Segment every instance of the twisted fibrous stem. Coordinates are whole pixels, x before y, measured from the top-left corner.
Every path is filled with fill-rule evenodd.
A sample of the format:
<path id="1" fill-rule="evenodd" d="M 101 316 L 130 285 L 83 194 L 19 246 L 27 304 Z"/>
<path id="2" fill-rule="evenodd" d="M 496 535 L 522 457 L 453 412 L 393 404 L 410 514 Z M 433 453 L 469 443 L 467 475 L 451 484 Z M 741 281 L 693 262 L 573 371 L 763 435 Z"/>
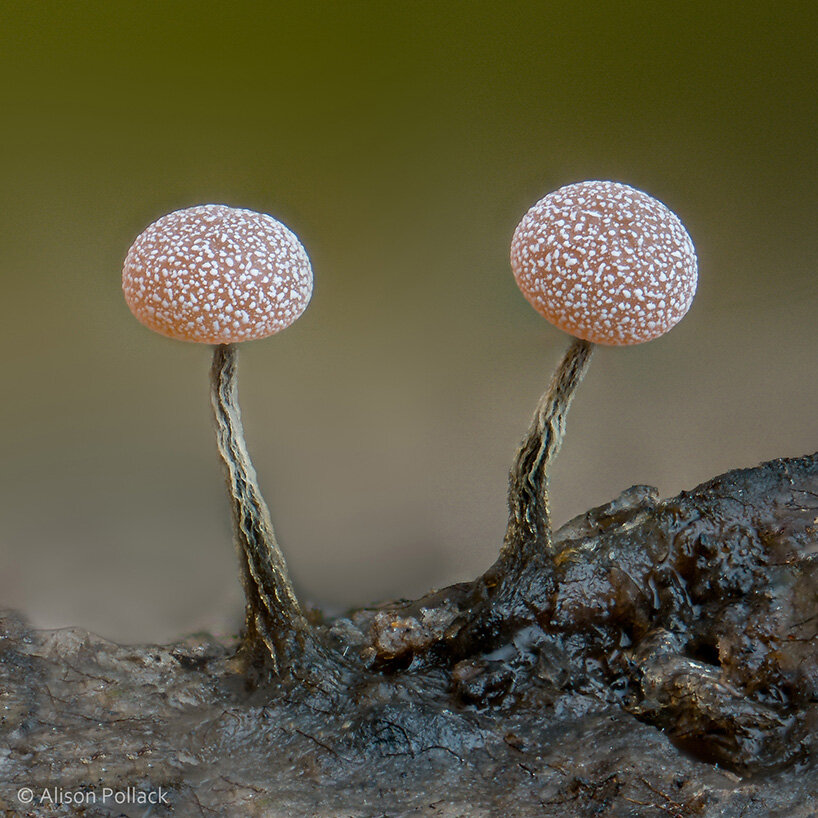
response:
<path id="1" fill-rule="evenodd" d="M 311 627 L 303 613 L 288 575 L 285 560 L 276 540 L 268 508 L 258 486 L 256 474 L 246 447 L 238 399 L 235 345 L 215 345 L 211 373 L 211 398 L 214 414 L 218 448 L 225 467 L 236 541 L 246 599 L 246 616 L 243 648 L 251 656 L 260 651 L 271 664 L 271 670 L 277 674 L 310 660 L 316 647 Z"/>
<path id="2" fill-rule="evenodd" d="M 473 586 L 459 616 L 450 628 L 447 637 L 451 649 L 462 656 L 490 646 L 532 620 L 539 621 L 549 608 L 556 581 L 548 492 L 549 469 L 559 451 L 564 437 L 566 416 L 576 391 L 588 367 L 594 344 L 584 340 L 574 340 L 556 369 L 548 388 L 539 401 L 528 432 L 518 450 L 509 477 L 509 517 L 503 545 L 498 559 Z"/>
<path id="3" fill-rule="evenodd" d="M 576 391 L 588 368 L 594 345 L 589 341 L 578 339 L 573 341 L 556 370 L 548 388 L 539 401 L 529 430 L 518 450 L 509 478 L 509 519 L 501 559 L 507 570 L 524 568 L 533 557 L 553 556 L 548 489 L 549 469 L 561 447 L 565 431 L 566 416 Z"/>

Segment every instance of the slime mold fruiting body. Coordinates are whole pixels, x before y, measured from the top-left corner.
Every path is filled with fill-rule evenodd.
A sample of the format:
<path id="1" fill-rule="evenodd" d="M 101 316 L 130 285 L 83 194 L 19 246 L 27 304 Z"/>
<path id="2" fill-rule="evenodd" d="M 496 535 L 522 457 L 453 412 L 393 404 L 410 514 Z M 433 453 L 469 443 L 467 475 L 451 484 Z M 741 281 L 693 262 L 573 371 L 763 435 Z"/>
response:
<path id="1" fill-rule="evenodd" d="M 510 257 L 514 277 L 524 296 L 541 315 L 576 338 L 558 367 L 551 384 L 539 401 L 529 432 L 518 451 L 511 473 L 509 499 L 510 515 L 504 550 L 505 557 L 514 564 L 527 564 L 541 540 L 550 549 L 551 531 L 548 504 L 548 468 L 561 447 L 567 411 L 588 367 L 594 344 L 633 345 L 661 336 L 676 324 L 689 309 L 697 285 L 697 263 L 692 241 L 680 221 L 665 205 L 647 194 L 619 182 L 589 181 L 568 185 L 550 193 L 529 209 L 513 234 Z"/>
<path id="2" fill-rule="evenodd" d="M 132 244 L 123 267 L 123 288 L 128 306 L 142 324 L 173 339 L 215 344 L 210 389 L 219 449 L 225 468 L 246 599 L 246 614 L 242 648 L 249 659 L 260 656 L 275 672 L 309 662 L 314 652 L 313 634 L 295 595 L 246 446 L 238 401 L 235 343 L 269 336 L 291 325 L 305 310 L 312 292 L 313 276 L 307 253 L 293 232 L 269 215 L 219 205 L 203 205 L 170 213 L 150 225 Z"/>
<path id="3" fill-rule="evenodd" d="M 697 262 L 692 241 L 678 217 L 658 200 L 627 185 L 606 181 L 589 181 L 565 186 L 539 200 L 525 215 L 514 233 L 511 248 L 511 264 L 519 287 L 532 306 L 557 327 L 578 338 L 605 345 L 632 345 L 657 338 L 673 327 L 688 312 L 697 286 Z"/>
<path id="4" fill-rule="evenodd" d="M 295 234 L 269 215 L 222 205 L 203 205 L 173 212 L 160 218 L 141 233 L 130 248 L 124 263 L 123 288 L 127 303 L 134 315 L 148 328 L 174 339 L 215 344 L 228 344 L 267 337 L 291 325 L 305 311 L 312 293 L 313 276 L 308 256 Z"/>

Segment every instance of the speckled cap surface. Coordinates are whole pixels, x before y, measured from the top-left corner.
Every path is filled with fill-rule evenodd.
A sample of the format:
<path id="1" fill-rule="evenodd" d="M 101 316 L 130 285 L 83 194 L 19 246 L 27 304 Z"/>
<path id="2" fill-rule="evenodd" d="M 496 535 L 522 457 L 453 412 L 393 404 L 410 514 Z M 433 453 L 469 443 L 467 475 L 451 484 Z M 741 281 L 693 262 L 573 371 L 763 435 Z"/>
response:
<path id="1" fill-rule="evenodd" d="M 301 315 L 310 300 L 313 284 L 312 270 L 306 251 L 294 233 L 271 216 L 244 209 L 208 204 L 175 211 L 155 221 L 133 242 L 124 263 L 122 281 L 126 302 L 137 319 L 150 329 L 175 339 L 208 343 L 234 343 L 269 336 L 289 326 Z"/>
<path id="2" fill-rule="evenodd" d="M 541 199 L 525 214 L 514 234 L 511 246 L 511 265 L 519 287 L 532 306 L 552 323 L 573 336 L 606 345 L 630 345 L 647 341 L 666 333 L 685 315 L 694 297 L 697 284 L 697 261 L 691 238 L 676 215 L 658 200 L 628 185 L 607 181 L 588 181 L 565 186 Z"/>

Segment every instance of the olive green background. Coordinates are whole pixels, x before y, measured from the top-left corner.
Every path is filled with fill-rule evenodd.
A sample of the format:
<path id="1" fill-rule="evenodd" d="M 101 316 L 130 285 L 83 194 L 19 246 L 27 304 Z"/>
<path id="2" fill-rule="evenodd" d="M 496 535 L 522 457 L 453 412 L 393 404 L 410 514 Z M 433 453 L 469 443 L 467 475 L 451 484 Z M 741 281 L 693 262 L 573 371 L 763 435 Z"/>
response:
<path id="1" fill-rule="evenodd" d="M 501 2 L 260 3 L 168 2 L 5 2 L 0 6 L 0 200 L 0 335 L 3 350 L 0 452 L 0 605 L 21 609 L 37 626 L 80 625 L 121 641 L 164 639 L 204 627 L 226 634 L 240 622 L 242 606 L 221 476 L 210 425 L 207 379 L 209 349 L 156 337 L 133 320 L 120 294 L 120 264 L 135 235 L 163 212 L 207 201 L 243 206 L 275 214 L 300 236 L 313 260 L 316 294 L 303 318 L 280 336 L 247 344 L 241 351 L 241 388 L 248 442 L 296 581 L 304 597 L 336 609 L 471 577 L 492 562 L 504 532 L 506 475 L 512 454 L 567 339 L 522 300 L 508 268 L 508 246 L 515 224 L 533 202 L 557 186 L 591 177 L 626 181 L 657 196 L 683 218 L 700 257 L 700 289 L 689 316 L 665 338 L 631 349 L 599 349 L 569 420 L 567 440 L 553 475 L 553 508 L 559 522 L 635 483 L 651 483 L 670 495 L 732 467 L 814 451 L 818 442 L 816 227 L 818 196 L 815 3 Z"/>

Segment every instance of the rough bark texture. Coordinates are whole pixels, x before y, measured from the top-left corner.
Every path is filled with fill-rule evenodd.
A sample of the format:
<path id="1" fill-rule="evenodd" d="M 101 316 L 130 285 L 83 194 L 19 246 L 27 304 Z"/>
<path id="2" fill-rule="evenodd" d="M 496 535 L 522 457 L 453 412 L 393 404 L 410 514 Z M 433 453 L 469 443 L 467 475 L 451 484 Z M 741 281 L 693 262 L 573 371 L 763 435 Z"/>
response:
<path id="1" fill-rule="evenodd" d="M 818 454 L 729 473 L 664 502 L 649 487 L 634 487 L 609 504 L 572 521 L 552 536 L 552 560 L 520 575 L 526 594 L 509 594 L 496 565 L 482 577 L 417 599 L 361 610 L 334 621 L 315 622 L 314 634 L 328 660 L 277 679 L 235 649 L 202 635 L 168 646 L 121 647 L 80 631 L 34 632 L 11 613 L 0 619 L 0 803 L 8 815 L 377 816 L 811 816 L 818 814 L 818 770 L 816 763 L 818 668 Z M 128 785 L 145 794 L 165 788 L 167 805 L 102 803 L 103 787 L 123 790 Z M 31 787 L 34 802 L 24 806 L 16 796 L 20 787 Z"/>

